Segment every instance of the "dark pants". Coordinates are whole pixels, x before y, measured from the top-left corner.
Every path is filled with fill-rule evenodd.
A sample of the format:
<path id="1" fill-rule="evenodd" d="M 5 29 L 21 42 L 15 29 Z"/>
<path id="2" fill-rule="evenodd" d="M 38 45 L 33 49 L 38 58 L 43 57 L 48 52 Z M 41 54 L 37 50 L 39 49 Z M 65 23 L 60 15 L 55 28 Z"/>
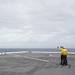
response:
<path id="1" fill-rule="evenodd" d="M 61 65 L 67 65 L 67 55 L 61 55 Z"/>

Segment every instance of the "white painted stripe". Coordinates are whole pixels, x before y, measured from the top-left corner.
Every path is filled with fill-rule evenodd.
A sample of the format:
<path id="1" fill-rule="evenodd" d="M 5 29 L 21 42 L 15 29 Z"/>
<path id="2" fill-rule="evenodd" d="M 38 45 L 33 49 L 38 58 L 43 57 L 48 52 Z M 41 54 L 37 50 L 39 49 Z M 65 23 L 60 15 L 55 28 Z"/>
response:
<path id="1" fill-rule="evenodd" d="M 48 60 L 46 60 L 35 58 L 25 56 L 17 55 L 13 56 L 16 57 L 21 57 L 25 58 L 32 59 L 45 62 L 51 62 Z"/>

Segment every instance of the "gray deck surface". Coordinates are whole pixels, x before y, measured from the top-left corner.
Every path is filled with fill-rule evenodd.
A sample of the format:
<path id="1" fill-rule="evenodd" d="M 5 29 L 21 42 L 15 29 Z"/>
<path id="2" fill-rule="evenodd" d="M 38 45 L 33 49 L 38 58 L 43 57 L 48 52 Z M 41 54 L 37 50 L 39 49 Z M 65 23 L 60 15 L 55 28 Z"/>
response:
<path id="1" fill-rule="evenodd" d="M 59 66 L 60 60 L 60 54 L 56 54 L 44 53 L 20 53 L 16 54 L 8 54 L 0 55 L 0 75 L 75 75 L 75 55 L 68 55 L 68 63 L 71 64 L 71 68 L 68 68 L 68 66 L 63 66 L 62 69 L 60 64 Z"/>

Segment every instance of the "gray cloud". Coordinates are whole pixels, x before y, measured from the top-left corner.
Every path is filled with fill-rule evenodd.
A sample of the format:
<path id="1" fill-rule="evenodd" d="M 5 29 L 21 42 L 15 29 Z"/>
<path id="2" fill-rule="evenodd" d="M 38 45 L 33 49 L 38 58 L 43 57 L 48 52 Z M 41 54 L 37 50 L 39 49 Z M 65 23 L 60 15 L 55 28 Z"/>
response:
<path id="1" fill-rule="evenodd" d="M 67 47 L 74 47 L 75 41 L 75 30 L 74 32 L 75 28 L 75 20 L 74 22 L 75 18 L 75 1 L 73 0 L 0 0 L 0 47 L 56 47 L 58 45 L 65 45 Z"/>

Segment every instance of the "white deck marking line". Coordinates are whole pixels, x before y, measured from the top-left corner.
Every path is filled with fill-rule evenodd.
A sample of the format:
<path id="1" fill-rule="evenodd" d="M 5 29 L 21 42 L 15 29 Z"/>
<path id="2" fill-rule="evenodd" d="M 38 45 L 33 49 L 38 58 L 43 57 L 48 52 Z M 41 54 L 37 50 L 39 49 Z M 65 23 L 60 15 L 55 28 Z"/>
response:
<path id="1" fill-rule="evenodd" d="M 15 55 L 15 57 L 22 57 L 30 59 L 32 59 L 45 62 L 51 62 L 48 60 L 46 60 L 35 58 L 24 56 L 19 55 Z"/>

